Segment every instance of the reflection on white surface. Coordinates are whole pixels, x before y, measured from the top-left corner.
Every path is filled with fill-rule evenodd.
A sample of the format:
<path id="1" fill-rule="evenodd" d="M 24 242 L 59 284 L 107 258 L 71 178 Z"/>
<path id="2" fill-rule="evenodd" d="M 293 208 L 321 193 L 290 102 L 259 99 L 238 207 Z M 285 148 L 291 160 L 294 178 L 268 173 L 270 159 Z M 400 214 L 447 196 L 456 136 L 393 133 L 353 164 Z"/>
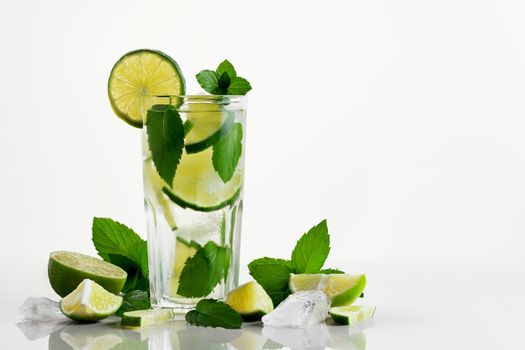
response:
<path id="1" fill-rule="evenodd" d="M 371 323 L 363 323 L 352 327 L 320 324 L 306 329 L 300 329 L 265 327 L 260 324 L 246 324 L 239 330 L 230 330 L 219 328 L 210 328 L 190 326 L 183 321 L 174 321 L 161 325 L 137 329 L 126 329 L 120 327 L 120 319 L 114 317 L 99 323 L 89 324 L 80 324 L 69 322 L 56 323 L 50 322 L 47 327 L 42 328 L 42 324 L 31 329 L 28 333 L 35 333 L 44 334 L 44 330 L 50 332 L 48 343 L 49 350 L 189 350 L 261 350 L 265 349 L 298 350 L 342 349 L 357 350 L 366 350 L 366 342 L 363 329 L 374 325 Z M 25 329 L 24 334 L 29 330 Z"/>

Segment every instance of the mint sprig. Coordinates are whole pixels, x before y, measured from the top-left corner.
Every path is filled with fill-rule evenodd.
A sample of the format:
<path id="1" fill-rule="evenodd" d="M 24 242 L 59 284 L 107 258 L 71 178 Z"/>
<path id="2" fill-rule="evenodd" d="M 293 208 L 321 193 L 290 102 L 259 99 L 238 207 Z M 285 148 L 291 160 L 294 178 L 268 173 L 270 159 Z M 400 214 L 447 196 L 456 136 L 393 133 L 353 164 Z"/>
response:
<path id="1" fill-rule="evenodd" d="M 291 292 L 288 285 L 290 273 L 309 273 L 313 274 L 320 273 L 342 273 L 344 272 L 334 269 L 321 270 L 324 264 L 330 250 L 330 239 L 326 220 L 324 220 L 312 228 L 298 240 L 291 256 L 291 260 L 287 260 L 264 257 L 253 261 L 248 265 L 249 271 L 252 276 L 265 290 L 273 301 L 275 307 L 287 297 Z"/>
<path id="2" fill-rule="evenodd" d="M 163 180 L 171 186 L 177 168 L 181 157 L 184 145 L 184 128 L 181 117 L 175 107 L 168 105 L 155 105 L 147 113 L 147 119 L 146 123 L 149 148 L 151 151 L 153 162 L 158 173 Z"/>
<path id="3" fill-rule="evenodd" d="M 238 76 L 234 67 L 227 59 L 220 63 L 220 64 L 215 71 L 211 70 L 203 70 L 196 75 L 197 81 L 204 90 L 213 95 L 244 95 L 252 89 L 251 84 L 245 79 Z"/>
<path id="4" fill-rule="evenodd" d="M 196 309 L 188 312 L 185 317 L 187 322 L 192 325 L 208 327 L 220 327 L 230 329 L 237 329 L 241 328 L 242 320 L 241 316 L 233 309 L 228 305 L 223 302 L 213 299 L 203 299 L 196 304 Z"/>
<path id="5" fill-rule="evenodd" d="M 102 218 L 94 217 L 92 227 L 92 240 L 99 255 L 104 260 L 114 264 L 124 269 L 128 274 L 127 280 L 123 290 L 125 292 L 137 289 L 149 292 L 147 243 L 136 233 L 130 228 L 120 223 L 109 218 Z"/>
<path id="6" fill-rule="evenodd" d="M 204 297 L 211 293 L 215 287 L 226 275 L 230 262 L 230 255 L 229 248 L 220 246 L 213 241 L 209 241 L 197 251 L 193 257 L 187 259 L 184 267 L 180 275 L 179 284 L 177 294 L 187 297 Z"/>

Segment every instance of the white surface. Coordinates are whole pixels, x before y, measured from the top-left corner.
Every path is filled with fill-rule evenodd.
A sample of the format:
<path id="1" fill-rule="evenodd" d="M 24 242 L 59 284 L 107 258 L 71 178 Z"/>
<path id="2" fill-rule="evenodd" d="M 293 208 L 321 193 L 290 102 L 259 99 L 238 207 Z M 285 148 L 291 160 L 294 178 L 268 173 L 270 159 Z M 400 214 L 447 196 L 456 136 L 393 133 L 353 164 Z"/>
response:
<path id="1" fill-rule="evenodd" d="M 2 324 L 0 341 L 16 346 L 20 335 L 13 328 L 14 309 L 28 296 L 54 296 L 47 282 L 46 264 L 49 251 L 67 249 L 94 254 L 89 236 L 93 215 L 113 217 L 144 233 L 139 132 L 112 116 L 105 90 L 107 76 L 115 60 L 126 51 L 141 47 L 159 48 L 175 57 L 186 74 L 190 91 L 197 91 L 193 76 L 200 69 L 213 67 L 222 59 L 229 58 L 254 87 L 249 101 L 246 194 L 241 263 L 243 280 L 247 278 L 245 265 L 262 254 L 286 258 L 300 234 L 324 218 L 328 219 L 333 249 L 327 265 L 368 274 L 367 300 L 379 306 L 376 327 L 367 332 L 370 348 L 516 348 L 523 325 L 524 298 L 523 269 L 525 178 L 525 41 L 524 2 L 516 0 L 394 1 L 178 1 L 35 1 L 0 1 L 0 76 L 1 122 L 0 153 L 3 163 L 0 174 L 2 253 L 0 257 Z"/>

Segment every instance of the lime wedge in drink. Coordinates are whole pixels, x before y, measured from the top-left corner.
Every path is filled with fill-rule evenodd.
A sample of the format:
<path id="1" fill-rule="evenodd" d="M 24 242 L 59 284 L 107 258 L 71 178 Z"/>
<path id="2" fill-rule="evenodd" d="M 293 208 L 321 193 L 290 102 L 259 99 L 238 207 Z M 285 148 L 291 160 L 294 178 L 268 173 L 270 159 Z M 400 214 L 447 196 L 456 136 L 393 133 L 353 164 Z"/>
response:
<path id="1" fill-rule="evenodd" d="M 88 279 L 80 283 L 76 289 L 65 297 L 60 302 L 60 308 L 63 314 L 72 319 L 83 322 L 93 322 L 107 317 L 115 313 L 120 307 L 123 301 L 122 297 L 112 294 L 96 283 Z"/>
<path id="2" fill-rule="evenodd" d="M 351 306 L 344 306 L 334 307 L 330 308 L 329 313 L 331 317 L 336 323 L 344 325 L 352 325 L 358 322 L 362 321 L 367 320 L 373 317 L 375 312 L 376 308 L 371 306 L 361 306 L 353 305 Z"/>
<path id="3" fill-rule="evenodd" d="M 172 187 L 165 186 L 162 191 L 175 203 L 183 208 L 189 208 L 199 211 L 212 211 L 220 209 L 233 203 L 239 195 L 242 183 L 242 168 L 238 166 L 230 182 L 224 183 L 212 166 L 212 148 L 208 148 L 198 153 L 190 154 L 184 152 L 177 168 Z"/>
<path id="4" fill-rule="evenodd" d="M 222 110 L 222 106 L 216 104 L 206 103 L 190 103 L 188 106 L 187 121 L 185 125 L 191 125 L 188 129 L 185 139 L 185 148 L 187 153 L 197 153 L 213 145 L 221 138 L 226 135 L 233 125 L 234 115 Z"/>
<path id="5" fill-rule="evenodd" d="M 127 274 L 124 270 L 117 266 L 94 257 L 78 253 L 65 251 L 57 251 L 50 254 L 48 265 L 48 275 L 51 286 L 56 293 L 62 297 L 64 297 L 70 293 L 85 279 L 89 279 L 96 282 L 109 291 L 116 294 L 121 291 L 126 281 Z"/>
<path id="6" fill-rule="evenodd" d="M 177 293 L 179 282 L 180 275 L 184 267 L 186 260 L 191 257 L 196 253 L 200 246 L 195 242 L 187 242 L 179 237 L 177 237 L 176 242 L 175 256 L 173 265 L 172 274 L 170 278 L 170 297 L 177 297 L 184 298 Z"/>
<path id="7" fill-rule="evenodd" d="M 226 303 L 232 307 L 236 311 L 240 314 L 244 321 L 248 322 L 260 320 L 265 315 L 269 313 L 273 310 L 273 304 L 271 299 L 263 288 L 256 281 L 251 281 L 231 291 L 227 296 Z"/>
<path id="8" fill-rule="evenodd" d="M 142 49 L 127 53 L 118 60 L 111 71 L 108 83 L 108 93 L 111 105 L 117 116 L 129 124 L 133 126 L 141 128 L 143 125 L 144 96 L 165 95 L 183 95 L 185 91 L 185 80 L 177 63 L 170 57 L 162 52 L 153 50 Z"/>
<path id="9" fill-rule="evenodd" d="M 331 301 L 332 307 L 339 306 L 350 305 L 361 295 L 366 285 L 366 278 L 364 274 L 358 275 L 336 274 L 324 275 L 326 274 L 290 274 L 290 289 L 294 292 L 305 290 L 320 290 L 324 292 Z"/>
<path id="10" fill-rule="evenodd" d="M 157 324 L 163 323 L 175 318 L 174 312 L 170 309 L 152 309 L 150 310 L 141 310 L 125 312 L 122 318 L 121 325 L 127 327 L 142 327 Z"/>
<path id="11" fill-rule="evenodd" d="M 161 178 L 156 170 L 152 160 L 148 158 L 144 163 L 143 167 L 144 177 L 150 180 L 144 182 L 152 185 L 150 190 L 154 192 L 153 193 L 158 205 L 162 211 L 163 215 L 162 216 L 166 221 L 166 222 L 172 230 L 178 229 L 177 228 L 176 222 L 170 206 L 171 203 L 162 192 L 162 188 L 166 185 L 166 182 Z"/>

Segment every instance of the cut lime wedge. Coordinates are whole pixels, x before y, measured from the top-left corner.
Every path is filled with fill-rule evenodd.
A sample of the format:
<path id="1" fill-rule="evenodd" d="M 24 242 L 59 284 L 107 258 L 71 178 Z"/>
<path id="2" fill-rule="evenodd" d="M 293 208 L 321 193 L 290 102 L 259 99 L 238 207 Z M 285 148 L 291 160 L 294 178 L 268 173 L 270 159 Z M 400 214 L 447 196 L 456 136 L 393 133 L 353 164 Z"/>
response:
<path id="1" fill-rule="evenodd" d="M 320 290 L 324 292 L 331 301 L 332 306 L 342 306 L 352 304 L 362 293 L 366 285 L 366 278 L 364 274 L 358 275 L 336 274 L 324 275 L 326 274 L 290 274 L 290 289 L 294 292 L 305 290 Z"/>
<path id="2" fill-rule="evenodd" d="M 269 313 L 273 310 L 273 304 L 271 299 L 263 288 L 256 281 L 251 281 L 231 291 L 227 296 L 226 303 L 232 307 L 236 311 L 240 314 L 244 321 L 248 322 L 260 320 L 265 315 Z"/>
<path id="3" fill-rule="evenodd" d="M 351 306 L 346 306 L 334 307 L 330 308 L 329 313 L 331 317 L 336 323 L 344 325 L 352 325 L 358 322 L 370 319 L 374 316 L 376 308 L 371 306 L 361 306 L 353 305 Z"/>
<path id="4" fill-rule="evenodd" d="M 222 106 L 216 104 L 206 103 L 191 103 L 188 105 L 187 120 L 186 125 L 189 130 L 185 138 L 185 148 L 187 153 L 196 153 L 212 146 L 230 130 L 233 124 L 234 118 L 232 114 L 222 110 Z"/>
<path id="5" fill-rule="evenodd" d="M 96 282 L 111 293 L 119 293 L 122 289 L 125 283 L 127 277 L 127 273 L 119 267 L 110 263 L 97 258 L 79 253 L 66 251 L 51 252 L 48 263 L 48 276 L 51 286 L 56 293 L 62 297 L 64 297 L 73 291 L 85 279 L 89 279 Z"/>
<path id="6" fill-rule="evenodd" d="M 108 93 L 111 105 L 117 116 L 129 124 L 133 126 L 141 128 L 143 125 L 144 96 L 151 95 L 183 95 L 185 91 L 185 80 L 177 63 L 170 57 L 162 52 L 153 50 L 142 49 L 127 53 L 118 60 L 111 71 L 108 83 Z"/>
<path id="7" fill-rule="evenodd" d="M 63 314 L 72 319 L 83 322 L 91 322 L 106 318 L 116 312 L 120 307 L 124 299 L 107 291 L 95 282 L 87 279 L 80 283 L 76 289 L 60 301 L 60 308 Z"/>
<path id="8" fill-rule="evenodd" d="M 143 327 L 156 324 L 164 323 L 171 320 L 175 317 L 173 310 L 169 309 L 152 309 L 150 310 L 141 310 L 125 312 L 122 318 L 121 325 L 127 327 Z"/>
<path id="9" fill-rule="evenodd" d="M 237 168 L 231 180 L 225 184 L 214 169 L 212 162 L 212 149 L 210 148 L 198 153 L 190 154 L 184 152 L 175 175 L 172 187 L 165 186 L 162 190 L 173 202 L 183 208 L 190 208 L 197 211 L 212 211 L 220 209 L 235 202 L 240 193 L 242 182 L 243 169 L 240 167 Z"/>
<path id="10" fill-rule="evenodd" d="M 144 182 L 146 185 L 146 191 L 153 191 L 153 198 L 155 198 L 159 207 L 162 211 L 162 216 L 171 229 L 173 230 L 177 229 L 175 218 L 170 207 L 171 203 L 165 196 L 162 191 L 162 189 L 166 184 L 163 179 L 159 176 L 151 159 L 147 159 L 144 163 L 143 167 L 144 177 Z"/>

